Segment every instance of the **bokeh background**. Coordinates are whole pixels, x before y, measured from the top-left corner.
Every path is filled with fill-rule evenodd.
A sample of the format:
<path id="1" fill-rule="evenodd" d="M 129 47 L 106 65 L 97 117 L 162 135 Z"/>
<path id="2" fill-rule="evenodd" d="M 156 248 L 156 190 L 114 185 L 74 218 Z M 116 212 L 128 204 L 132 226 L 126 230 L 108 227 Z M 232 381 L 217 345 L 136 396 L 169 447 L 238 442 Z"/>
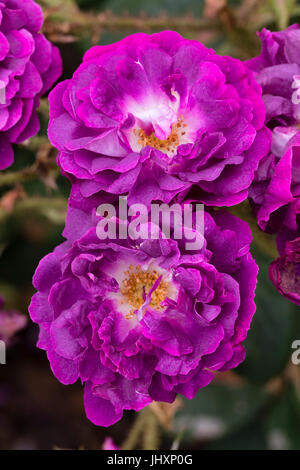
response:
<path id="1" fill-rule="evenodd" d="M 56 152 L 50 145 L 46 136 L 48 117 L 47 96 L 42 99 L 40 111 L 41 130 L 38 136 L 15 148 L 15 164 L 8 170 L 0 174 L 0 292 L 5 299 L 7 308 L 19 310 L 24 316 L 17 325 L 11 322 L 9 335 L 20 328 L 27 318 L 27 325 L 12 338 L 7 354 L 7 365 L 0 365 L 0 449 L 100 449 L 106 436 L 112 436 L 118 446 L 127 438 L 127 447 L 148 448 L 169 449 L 173 446 L 182 449 L 300 449 L 300 365 L 293 365 L 291 361 L 293 340 L 300 339 L 300 312 L 298 307 L 282 298 L 275 290 L 268 279 L 268 265 L 277 255 L 273 238 L 259 232 L 246 202 L 231 210 L 249 222 L 253 231 L 254 240 L 252 251 L 260 267 L 256 299 L 257 311 L 246 342 L 247 357 L 244 363 L 233 372 L 218 374 L 212 384 L 200 391 L 193 401 L 179 400 L 172 406 L 156 406 L 139 417 L 135 413 L 127 412 L 121 422 L 107 429 L 94 426 L 85 417 L 80 383 L 66 387 L 59 383 L 52 374 L 45 353 L 36 348 L 37 329 L 28 318 L 27 308 L 33 291 L 31 279 L 39 260 L 61 242 L 68 194 L 70 189 L 68 181 L 60 175 L 55 163 Z M 295 22 L 300 22 L 300 2 L 292 0 L 246 0 L 242 1 L 208 0 L 45 0 L 40 0 L 45 15 L 44 34 L 60 48 L 64 64 L 63 78 L 69 78 L 81 62 L 83 53 L 92 45 L 112 43 L 136 31 L 153 32 L 172 28 L 188 38 L 199 40 L 219 53 L 245 59 L 259 53 L 259 41 L 254 32 L 264 27 L 274 30 L 282 29 Z M 147 433 L 142 432 L 146 421 Z"/>

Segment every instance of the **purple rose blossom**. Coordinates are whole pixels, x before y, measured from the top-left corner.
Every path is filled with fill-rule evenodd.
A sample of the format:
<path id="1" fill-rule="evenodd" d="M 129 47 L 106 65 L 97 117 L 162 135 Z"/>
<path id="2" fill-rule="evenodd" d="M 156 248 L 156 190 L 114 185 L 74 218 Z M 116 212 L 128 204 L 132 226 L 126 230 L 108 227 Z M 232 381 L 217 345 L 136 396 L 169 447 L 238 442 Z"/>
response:
<path id="1" fill-rule="evenodd" d="M 258 224 L 262 230 L 272 233 L 275 233 L 286 229 L 299 232 L 300 226 L 300 133 L 293 127 L 274 127 L 273 134 L 272 150 L 270 154 L 261 161 L 259 168 L 256 174 L 255 179 L 249 191 L 249 197 L 257 218 Z"/>
<path id="2" fill-rule="evenodd" d="M 283 31 L 272 33 L 265 29 L 259 34 L 262 44 L 262 50 L 260 55 L 246 63 L 255 73 L 256 79 L 263 89 L 263 99 L 266 109 L 266 119 L 268 127 L 272 130 L 272 145 L 271 152 L 261 160 L 252 185 L 249 191 L 249 197 L 255 211 L 260 229 L 273 233 L 286 229 L 299 231 L 300 196 L 300 179 L 299 175 L 300 161 L 300 134 L 299 130 L 300 116 L 300 30 L 298 25 L 293 25 Z"/>
<path id="3" fill-rule="evenodd" d="M 85 54 L 83 62 L 74 74 L 73 78 L 57 85 L 50 95 L 50 110 L 49 139 L 59 150 L 58 163 L 63 173 L 71 179 L 77 195 L 86 200 L 97 197 L 103 191 L 113 194 L 129 194 L 129 203 L 140 202 L 148 204 L 154 199 L 168 203 L 178 193 L 185 194 L 194 184 L 197 188 L 197 198 L 208 205 L 233 205 L 245 199 L 261 158 L 270 150 L 270 132 L 264 127 L 265 111 L 261 97 L 261 88 L 254 80 L 252 72 L 239 60 L 229 57 L 221 57 L 197 41 L 185 39 L 175 32 L 165 31 L 150 36 L 141 33 L 130 36 L 117 43 L 107 46 L 95 46 Z M 71 199 L 70 203 L 80 207 L 80 202 Z"/>
<path id="4" fill-rule="evenodd" d="M 279 293 L 289 300 L 300 306 L 300 237 L 296 238 L 296 239 L 288 241 L 284 244 L 278 244 L 278 246 L 280 257 L 271 263 L 269 270 L 270 279 Z"/>
<path id="5" fill-rule="evenodd" d="M 162 239 L 132 240 L 98 240 L 95 225 L 76 240 L 77 235 L 84 230 L 89 216 L 76 209 L 70 209 L 67 222 L 67 232 L 76 226 L 78 231 L 73 241 L 67 240 L 39 263 L 33 282 L 38 292 L 33 296 L 29 310 L 32 320 L 40 326 L 38 347 L 46 351 L 53 373 L 64 384 L 71 384 L 80 379 L 84 386 L 84 401 L 87 417 L 96 425 L 109 426 L 121 419 L 124 410 L 139 410 L 154 401 L 173 402 L 178 393 L 190 399 L 213 379 L 215 370 L 226 370 L 235 367 L 244 360 L 245 352 L 242 343 L 245 339 L 255 310 L 254 293 L 258 269 L 249 251 L 251 236 L 248 224 L 223 210 L 205 214 L 205 243 L 200 251 L 186 251 L 183 240 Z"/>
<path id="6" fill-rule="evenodd" d="M 7 347 L 12 343 L 14 335 L 25 327 L 27 323 L 27 319 L 25 315 L 23 315 L 17 311 L 13 310 L 3 310 L 4 301 L 0 295 L 0 340 L 5 342 Z"/>
<path id="7" fill-rule="evenodd" d="M 43 19 L 42 11 L 39 5 L 32 0 L 1 0 L 0 7 L 0 61 L 1 65 L 0 76 L 0 170 L 7 168 L 13 163 L 14 155 L 12 145 L 20 143 L 36 134 L 39 129 L 39 122 L 36 110 L 39 105 L 39 97 L 49 90 L 61 74 L 62 70 L 61 58 L 58 49 L 49 42 L 39 31 L 42 27 Z"/>
<path id="8" fill-rule="evenodd" d="M 285 125 L 288 126 L 298 125 L 300 118 L 300 105 L 295 102 L 299 100 L 292 99 L 293 94 L 297 95 L 297 84 L 299 80 L 300 72 L 300 30 L 299 25 L 295 24 L 282 31 L 271 32 L 264 28 L 259 34 L 261 42 L 261 54 L 257 57 L 246 61 L 246 65 L 255 73 L 256 79 L 261 86 L 263 91 L 263 99 L 266 110 L 266 120 L 272 128 Z"/>

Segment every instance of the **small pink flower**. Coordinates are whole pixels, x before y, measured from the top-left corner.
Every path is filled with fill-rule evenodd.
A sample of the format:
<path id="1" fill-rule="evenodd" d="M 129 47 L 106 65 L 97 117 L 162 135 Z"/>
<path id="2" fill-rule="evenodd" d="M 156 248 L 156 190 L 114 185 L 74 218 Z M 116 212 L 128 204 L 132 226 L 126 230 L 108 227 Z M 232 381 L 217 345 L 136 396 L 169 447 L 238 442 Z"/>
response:
<path id="1" fill-rule="evenodd" d="M 116 446 L 112 438 L 110 437 L 106 437 L 104 441 L 102 446 L 102 450 L 122 450 L 117 446 Z"/>

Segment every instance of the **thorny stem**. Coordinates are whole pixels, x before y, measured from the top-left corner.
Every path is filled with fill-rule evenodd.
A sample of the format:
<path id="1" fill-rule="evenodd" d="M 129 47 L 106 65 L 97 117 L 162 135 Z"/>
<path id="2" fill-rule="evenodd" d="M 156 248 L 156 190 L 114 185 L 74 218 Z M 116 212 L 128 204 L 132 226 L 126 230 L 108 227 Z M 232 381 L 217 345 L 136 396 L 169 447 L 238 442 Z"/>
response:
<path id="1" fill-rule="evenodd" d="M 191 16 L 186 16 L 173 18 L 166 15 L 157 18 L 153 17 L 147 17 L 139 16 L 141 17 L 123 16 L 118 16 L 108 13 L 104 13 L 97 16 L 96 20 L 98 25 L 102 28 L 112 30 L 116 29 L 131 30 L 131 29 L 160 31 L 167 28 L 177 30 L 182 30 L 191 32 L 208 31 L 215 30 L 220 28 L 220 21 L 195 18 Z"/>
<path id="2" fill-rule="evenodd" d="M 61 197 L 51 198 L 45 198 L 33 197 L 31 198 L 26 198 L 16 202 L 12 213 L 15 215 L 23 215 L 30 214 L 36 212 L 47 217 L 48 219 L 53 220 L 57 223 L 63 223 L 65 219 L 66 215 L 67 207 L 67 203 L 65 199 Z M 3 223 L 7 217 L 11 216 L 11 212 L 7 212 L 0 208 L 0 223 Z"/>
<path id="3" fill-rule="evenodd" d="M 48 171 L 51 171 L 54 177 L 59 176 L 59 170 L 54 161 L 49 160 L 44 162 L 39 161 L 39 156 L 42 152 L 46 145 L 47 152 L 50 145 L 47 138 L 43 136 L 37 136 L 32 139 L 23 143 L 23 146 L 31 151 L 36 154 L 37 160 L 34 164 L 19 171 L 13 172 L 8 171 L 4 172 L 0 172 L 0 187 L 5 186 L 12 186 L 39 178 L 42 174 L 39 170 L 39 163 L 44 163 L 46 166 Z"/>
<path id="4" fill-rule="evenodd" d="M 4 173 L 0 172 L 0 187 L 7 186 L 14 186 L 21 183 L 25 183 L 32 180 L 39 179 L 39 174 L 38 174 L 36 165 L 32 166 L 18 172 L 6 172 Z M 51 173 L 55 179 L 59 175 L 59 171 L 57 167 L 51 168 Z"/>
<path id="5" fill-rule="evenodd" d="M 97 44 L 103 31 L 123 31 L 127 33 L 136 31 L 153 32 L 161 31 L 167 29 L 174 30 L 188 37 L 203 33 L 208 33 L 225 34 L 230 42 L 241 45 L 243 44 L 255 55 L 258 51 L 258 46 L 259 42 L 257 38 L 253 38 L 253 30 L 249 31 L 243 26 L 244 18 L 240 17 L 237 12 L 227 7 L 223 9 L 213 18 L 192 16 L 190 13 L 180 17 L 174 17 L 163 14 L 158 17 L 153 17 L 142 14 L 138 16 L 133 16 L 126 14 L 120 15 L 116 15 L 108 11 L 97 14 L 88 13 L 80 11 L 80 14 L 74 15 L 73 5 L 70 10 L 50 9 L 43 27 L 44 34 L 51 40 L 60 43 L 76 41 L 78 37 L 89 35 L 92 44 Z"/>
<path id="6" fill-rule="evenodd" d="M 12 172 L 0 173 L 0 187 L 3 186 L 12 186 L 17 184 L 18 183 L 23 183 L 31 180 L 37 178 L 36 169 L 32 167 L 28 168 L 27 168 L 20 172 Z"/>
<path id="7" fill-rule="evenodd" d="M 89 31 L 96 28 L 100 31 L 103 30 L 127 30 L 158 31 L 166 29 L 172 29 L 178 31 L 196 32 L 218 30 L 220 29 L 220 20 L 215 20 L 195 18 L 191 15 L 187 15 L 180 17 L 168 17 L 166 14 L 159 17 L 148 17 L 144 15 L 136 16 L 131 16 L 125 14 L 121 16 L 115 15 L 108 11 L 96 15 L 88 13 L 80 12 L 80 21 L 75 22 L 73 18 L 66 18 L 65 14 L 60 14 L 60 10 L 56 10 L 55 12 L 49 15 L 49 19 L 44 26 L 44 32 L 47 34 L 52 29 L 51 33 L 55 31 L 60 32 L 60 28 L 64 28 L 62 32 L 72 34 Z M 56 23 L 52 23 L 55 17 Z"/>
<path id="8" fill-rule="evenodd" d="M 17 202 L 15 206 L 15 212 L 34 211 L 41 211 L 39 212 L 48 211 L 50 208 L 61 211 L 65 213 L 67 209 L 67 201 L 62 197 L 49 198 L 43 197 L 44 198 L 38 197 L 30 197 L 32 198 L 27 198 Z"/>
<path id="9" fill-rule="evenodd" d="M 78 37 L 88 35 L 93 43 L 98 44 L 102 31 L 138 31 L 153 32 L 168 29 L 172 29 L 188 36 L 207 32 L 224 33 L 232 40 L 240 44 L 243 39 L 253 48 L 257 48 L 257 41 L 252 40 L 253 31 L 259 28 L 257 10 L 262 10 L 265 25 L 274 21 L 274 12 L 267 2 L 263 3 L 258 0 L 243 0 L 239 6 L 234 9 L 228 6 L 226 0 L 222 7 L 210 15 L 203 12 L 201 17 L 187 13 L 182 16 L 171 16 L 166 12 L 157 17 L 149 16 L 142 12 L 137 16 L 132 16 L 125 12 L 117 15 L 108 10 L 100 13 L 81 11 L 73 0 L 65 0 L 62 5 L 59 0 L 39 0 L 44 10 L 45 20 L 43 31 L 49 38 L 58 42 L 75 42 Z"/>

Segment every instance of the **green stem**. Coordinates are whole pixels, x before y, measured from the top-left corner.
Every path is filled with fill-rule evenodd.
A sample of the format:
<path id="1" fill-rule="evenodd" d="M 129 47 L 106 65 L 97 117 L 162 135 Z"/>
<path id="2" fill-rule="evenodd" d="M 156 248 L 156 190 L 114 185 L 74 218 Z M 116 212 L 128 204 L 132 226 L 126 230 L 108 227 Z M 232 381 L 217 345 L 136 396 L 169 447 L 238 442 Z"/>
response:
<path id="1" fill-rule="evenodd" d="M 15 212 L 36 211 L 47 211 L 51 209 L 59 210 L 65 212 L 67 208 L 67 202 L 64 198 L 60 197 L 49 198 L 45 197 L 32 197 L 30 198 L 26 198 L 21 200 L 16 203 L 15 208 Z"/>
<path id="2" fill-rule="evenodd" d="M 137 417 L 131 429 L 127 438 L 124 442 L 122 446 L 122 450 L 132 450 L 136 448 L 141 443 L 144 450 L 157 450 L 159 447 L 159 423 L 156 416 L 148 406 L 141 411 L 139 412 Z"/>
<path id="3" fill-rule="evenodd" d="M 144 411 L 147 413 L 146 418 L 146 423 L 143 436 L 143 449 L 146 450 L 157 450 L 159 449 L 159 445 L 160 429 L 158 420 L 156 416 L 149 407 Z"/>
<path id="4" fill-rule="evenodd" d="M 3 186 L 14 186 L 15 184 L 22 183 L 29 181 L 36 178 L 37 176 L 36 174 L 36 170 L 32 168 L 28 168 L 20 172 L 10 172 L 0 173 L 0 187 Z"/>
<path id="5" fill-rule="evenodd" d="M 137 417 L 130 431 L 128 436 L 124 442 L 122 446 L 123 451 L 124 450 L 132 450 L 136 447 L 139 442 L 145 426 L 146 424 L 146 416 L 145 412 L 146 410 L 144 409 L 137 414 Z"/>
<path id="6" fill-rule="evenodd" d="M 144 17 L 120 16 L 112 15 L 106 12 L 96 17 L 96 23 L 103 29 L 114 30 L 143 30 L 160 31 L 164 29 L 170 29 L 180 31 L 196 32 L 218 30 L 220 29 L 220 22 L 214 20 L 194 18 L 191 16 L 176 17 L 172 18 L 165 15 L 157 18 L 153 17 Z"/>

